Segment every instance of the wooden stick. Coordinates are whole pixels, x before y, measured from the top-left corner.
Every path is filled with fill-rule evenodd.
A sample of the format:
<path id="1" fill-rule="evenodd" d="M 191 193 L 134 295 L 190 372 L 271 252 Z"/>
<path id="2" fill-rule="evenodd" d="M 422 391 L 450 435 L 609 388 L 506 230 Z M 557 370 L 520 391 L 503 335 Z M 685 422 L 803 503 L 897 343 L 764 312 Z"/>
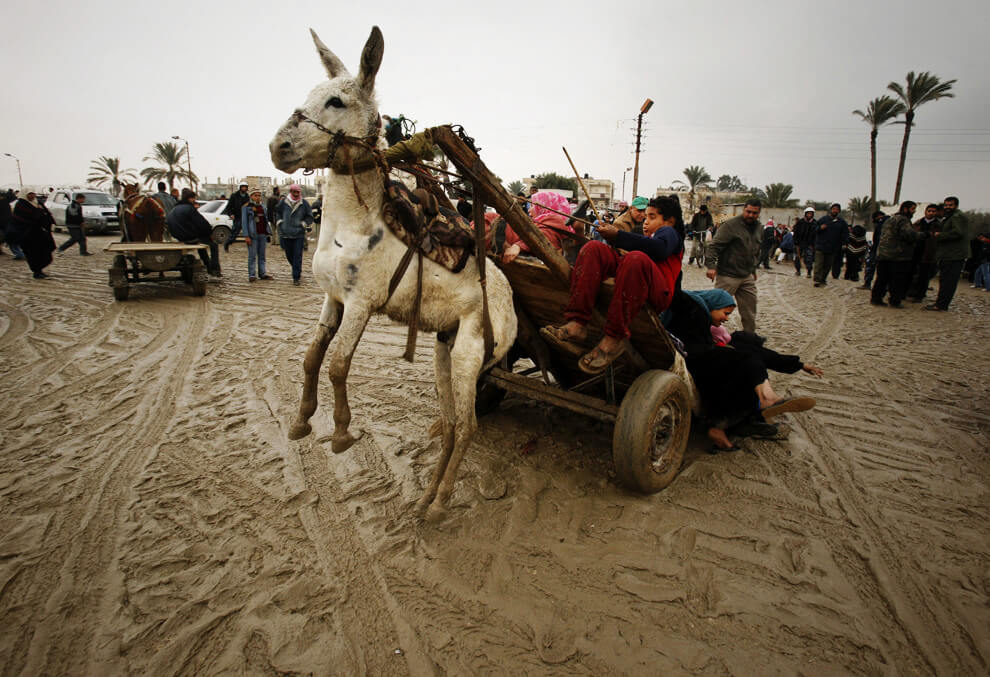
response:
<path id="1" fill-rule="evenodd" d="M 563 151 L 569 162 L 582 189 L 597 220 L 601 223 L 603 223 L 594 202 L 583 181 L 566 148 L 567 147 L 562 147 Z"/>

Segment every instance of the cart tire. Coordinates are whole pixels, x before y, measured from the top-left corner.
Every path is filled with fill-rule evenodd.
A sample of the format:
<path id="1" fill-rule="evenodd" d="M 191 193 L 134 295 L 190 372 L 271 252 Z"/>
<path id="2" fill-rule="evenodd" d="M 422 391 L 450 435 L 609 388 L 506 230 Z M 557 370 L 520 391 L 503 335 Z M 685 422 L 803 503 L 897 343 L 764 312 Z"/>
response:
<path id="1" fill-rule="evenodd" d="M 206 292 L 208 277 L 207 271 L 201 262 L 197 262 L 191 266 L 191 279 L 194 296 L 204 296 Z"/>
<path id="2" fill-rule="evenodd" d="M 617 476 L 622 484 L 629 489 L 645 493 L 656 493 L 671 483 L 679 471 L 690 432 L 691 406 L 687 386 L 674 374 L 660 370 L 650 370 L 641 374 L 630 387 L 621 403 L 613 435 L 613 458 Z"/>
<path id="3" fill-rule="evenodd" d="M 229 227 L 222 225 L 218 225 L 213 228 L 211 234 L 211 238 L 213 242 L 219 245 L 223 245 L 227 240 L 232 232 Z"/>
<path id="4" fill-rule="evenodd" d="M 126 260 L 122 254 L 115 256 L 113 265 L 109 271 L 109 285 L 112 287 L 115 300 L 119 301 L 123 301 L 127 300 L 129 292 L 129 283 L 127 277 L 126 264 Z"/>

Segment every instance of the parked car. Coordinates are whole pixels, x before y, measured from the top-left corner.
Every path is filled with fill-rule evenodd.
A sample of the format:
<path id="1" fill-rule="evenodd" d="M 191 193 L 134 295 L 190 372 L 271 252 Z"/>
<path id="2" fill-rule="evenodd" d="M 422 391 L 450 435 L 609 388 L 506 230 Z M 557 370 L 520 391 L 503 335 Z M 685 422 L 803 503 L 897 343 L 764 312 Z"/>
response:
<path id="1" fill-rule="evenodd" d="M 47 199 L 45 204 L 51 213 L 55 221 L 55 230 L 60 230 L 66 226 L 65 216 L 68 204 L 80 194 L 84 195 L 86 200 L 83 206 L 83 217 L 88 231 L 94 233 L 107 233 L 121 230 L 118 209 L 118 200 L 108 193 L 96 190 L 58 189 Z"/>
<path id="2" fill-rule="evenodd" d="M 224 199 L 212 200 L 199 204 L 198 210 L 210 224 L 213 229 L 212 236 L 213 241 L 219 244 L 223 244 L 229 236 L 232 230 L 233 223 L 231 217 L 222 213 L 227 206 L 228 200 Z"/>

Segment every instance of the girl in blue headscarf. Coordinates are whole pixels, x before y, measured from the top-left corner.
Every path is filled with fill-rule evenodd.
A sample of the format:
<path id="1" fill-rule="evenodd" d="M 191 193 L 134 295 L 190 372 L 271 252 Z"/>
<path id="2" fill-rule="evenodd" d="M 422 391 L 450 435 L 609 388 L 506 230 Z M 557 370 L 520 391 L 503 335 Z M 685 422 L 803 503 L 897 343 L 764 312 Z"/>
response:
<path id="1" fill-rule="evenodd" d="M 686 365 L 694 380 L 704 409 L 703 419 L 708 426 L 708 435 L 714 445 L 713 451 L 729 451 L 739 449 L 729 439 L 726 431 L 735 425 L 766 436 L 777 431 L 767 422 L 783 412 L 808 410 L 815 405 L 814 399 L 806 397 L 787 399 L 778 395 L 770 385 L 767 369 L 791 373 L 801 370 L 820 376 L 821 370 L 811 365 L 804 365 L 798 356 L 781 355 L 762 346 L 763 338 L 747 332 L 734 332 L 728 346 L 717 345 L 712 336 L 712 327 L 720 327 L 735 311 L 736 303 L 729 293 L 719 288 L 700 291 L 678 291 L 674 296 L 666 324 L 669 332 L 684 342 L 687 352 Z"/>

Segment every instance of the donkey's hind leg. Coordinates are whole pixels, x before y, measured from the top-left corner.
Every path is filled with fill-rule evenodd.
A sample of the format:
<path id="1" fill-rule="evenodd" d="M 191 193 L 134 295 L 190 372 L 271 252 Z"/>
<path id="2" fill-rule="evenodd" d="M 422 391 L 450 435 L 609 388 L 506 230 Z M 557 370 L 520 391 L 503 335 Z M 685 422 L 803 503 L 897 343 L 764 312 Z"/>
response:
<path id="1" fill-rule="evenodd" d="M 312 429 L 309 420 L 316 411 L 319 374 L 327 348 L 336 333 L 340 318 L 341 307 L 326 295 L 316 333 L 307 351 L 304 361 L 304 378 L 303 391 L 297 418 L 290 428 L 289 439 L 296 440 L 309 435 Z"/>
<path id="2" fill-rule="evenodd" d="M 448 465 L 454 446 L 455 414 L 454 409 L 454 398 L 451 380 L 451 365 L 450 346 L 438 337 L 435 345 L 434 356 L 435 379 L 440 415 L 437 422 L 440 428 L 441 452 L 429 484 L 424 494 L 417 503 L 417 511 L 422 511 L 429 507 L 436 496 L 438 488 Z"/>
<path id="3" fill-rule="evenodd" d="M 352 302 L 344 307 L 338 331 L 330 346 L 329 374 L 334 388 L 334 419 L 335 427 L 332 438 L 332 449 L 336 454 L 345 451 L 358 439 L 349 432 L 351 413 L 348 402 L 346 382 L 354 352 L 371 315 L 371 309 Z"/>
<path id="4" fill-rule="evenodd" d="M 450 354 L 450 387 L 452 392 L 453 432 L 452 449 L 445 461 L 435 498 L 427 510 L 426 517 L 427 521 L 437 521 L 444 515 L 447 502 L 454 488 L 459 466 L 477 428 L 477 421 L 475 412 L 476 384 L 483 363 L 484 349 L 479 323 L 469 321 L 462 322 Z"/>

